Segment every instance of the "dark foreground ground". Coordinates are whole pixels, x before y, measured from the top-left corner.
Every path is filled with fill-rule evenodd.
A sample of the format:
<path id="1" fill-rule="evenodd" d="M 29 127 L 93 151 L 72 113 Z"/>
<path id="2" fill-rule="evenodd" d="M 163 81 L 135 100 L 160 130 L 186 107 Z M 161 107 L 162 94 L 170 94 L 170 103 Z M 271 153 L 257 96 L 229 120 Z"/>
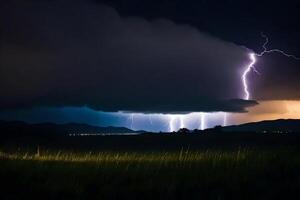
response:
<path id="1" fill-rule="evenodd" d="M 154 135 L 150 134 L 135 136 L 76 137 L 44 138 L 34 138 L 28 137 L 12 138 L 1 141 L 0 165 L 1 199 L 144 199 L 300 199 L 300 165 L 299 134 L 289 134 L 285 135 L 246 133 L 220 134 L 196 135 Z"/>

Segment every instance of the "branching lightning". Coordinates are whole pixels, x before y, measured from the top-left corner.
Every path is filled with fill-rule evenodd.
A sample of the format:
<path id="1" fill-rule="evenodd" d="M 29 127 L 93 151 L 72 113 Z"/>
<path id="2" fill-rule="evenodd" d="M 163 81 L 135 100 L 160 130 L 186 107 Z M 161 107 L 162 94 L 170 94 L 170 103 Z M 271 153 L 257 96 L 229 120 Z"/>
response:
<path id="1" fill-rule="evenodd" d="M 250 98 L 250 94 L 247 79 L 248 74 L 252 71 L 260 75 L 260 74 L 256 69 L 254 65 L 255 65 L 256 61 L 256 57 L 261 57 L 265 54 L 274 53 L 279 53 L 287 57 L 294 58 L 292 59 L 300 60 L 300 58 L 294 55 L 286 53 L 283 51 L 279 49 L 267 49 L 267 45 L 269 42 L 269 38 L 265 35 L 262 32 L 261 35 L 265 40 L 264 44 L 262 45 L 263 51 L 260 53 L 251 53 L 250 52 L 249 57 L 251 61 L 247 67 L 246 68 L 242 75 L 242 79 L 244 90 L 244 98 L 245 100 L 249 100 Z"/>

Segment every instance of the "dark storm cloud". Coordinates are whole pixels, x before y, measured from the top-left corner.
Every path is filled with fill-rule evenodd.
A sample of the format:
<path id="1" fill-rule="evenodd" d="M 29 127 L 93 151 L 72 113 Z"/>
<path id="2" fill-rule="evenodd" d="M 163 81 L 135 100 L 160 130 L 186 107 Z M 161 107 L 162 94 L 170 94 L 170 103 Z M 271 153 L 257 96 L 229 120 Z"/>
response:
<path id="1" fill-rule="evenodd" d="M 244 111 L 245 107 L 255 105 L 255 101 L 232 100 L 242 96 L 240 75 L 243 68 L 249 60 L 247 55 L 249 50 L 200 32 L 192 26 L 186 25 L 179 25 L 165 19 L 160 19 L 149 21 L 136 17 L 120 17 L 116 10 L 108 6 L 77 1 L 70 3 L 60 3 L 56 1 L 41 2 L 37 1 L 14 1 L 1 5 L 0 88 L 1 95 L 0 102 L 0 109 L 36 106 L 73 106 L 86 105 L 97 110 L 108 111 L 170 112 L 209 111 Z"/>
<path id="2" fill-rule="evenodd" d="M 96 2 L 105 2 L 114 7 L 123 15 L 138 15 L 150 19 L 158 17 L 164 17 L 180 23 L 187 23 L 228 41 L 233 41 L 234 43 L 244 45 L 258 52 L 262 50 L 261 46 L 265 39 L 259 36 L 261 31 L 265 32 L 268 36 L 270 40 L 268 47 L 280 49 L 300 57 L 300 14 L 299 9 L 300 5 L 300 1 L 292 0 L 279 1 L 269 0 L 253 0 L 249 1 L 233 0 L 215 0 L 203 1 L 188 0 L 180 1 L 158 0 L 93 0 Z M 300 99 L 300 81 L 299 77 L 300 73 L 299 62 L 274 53 L 259 59 L 257 66 L 258 70 L 261 71 L 261 76 L 257 76 L 249 77 L 249 81 L 252 98 L 261 100 L 264 99 L 272 100 L 293 99 Z"/>

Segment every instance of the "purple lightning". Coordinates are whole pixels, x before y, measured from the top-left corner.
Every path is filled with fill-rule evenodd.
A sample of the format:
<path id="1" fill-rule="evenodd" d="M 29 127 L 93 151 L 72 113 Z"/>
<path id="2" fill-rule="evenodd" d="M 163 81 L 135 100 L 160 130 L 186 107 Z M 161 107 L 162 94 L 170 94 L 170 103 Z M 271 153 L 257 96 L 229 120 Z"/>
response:
<path id="1" fill-rule="evenodd" d="M 245 71 L 243 73 L 242 78 L 244 90 L 245 95 L 244 98 L 245 100 L 249 100 L 250 96 L 249 90 L 248 89 L 247 76 L 250 71 L 254 68 L 254 64 L 256 63 L 255 53 L 250 53 L 249 56 L 251 60 L 251 62 L 247 67 Z"/>
<path id="2" fill-rule="evenodd" d="M 293 55 L 285 53 L 285 52 L 279 49 L 267 49 L 267 47 L 266 47 L 269 42 L 269 38 L 265 35 L 262 32 L 261 35 L 265 40 L 264 44 L 262 45 L 263 51 L 260 53 L 259 54 L 255 53 L 251 53 L 250 52 L 249 57 L 251 61 L 249 65 L 246 68 L 242 75 L 242 79 L 244 90 L 244 98 L 245 100 L 249 100 L 250 98 L 250 94 L 247 79 L 248 74 L 252 71 L 258 74 L 260 74 L 256 69 L 254 65 L 255 65 L 256 61 L 256 57 L 261 57 L 265 54 L 273 53 L 276 52 L 281 54 L 287 57 L 290 57 L 297 60 L 300 60 L 300 58 L 297 57 Z"/>

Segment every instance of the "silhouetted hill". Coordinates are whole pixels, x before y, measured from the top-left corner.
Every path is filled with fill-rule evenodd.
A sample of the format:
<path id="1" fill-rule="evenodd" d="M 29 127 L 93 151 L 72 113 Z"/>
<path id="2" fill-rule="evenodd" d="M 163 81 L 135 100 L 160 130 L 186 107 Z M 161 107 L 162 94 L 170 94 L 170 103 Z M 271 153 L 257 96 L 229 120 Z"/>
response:
<path id="1" fill-rule="evenodd" d="M 59 124 L 51 123 L 29 124 L 24 122 L 16 121 L 0 121 L 0 133 L 2 137 L 9 136 L 9 137 L 16 136 L 64 136 L 72 134 L 133 134 L 138 133 L 143 131 L 134 131 L 130 129 L 123 127 L 102 127 L 94 126 L 83 124 L 75 123 Z"/>
<path id="2" fill-rule="evenodd" d="M 280 119 L 276 120 L 269 120 L 265 121 L 248 123 L 244 124 L 231 126 L 223 127 L 222 130 L 228 132 L 285 132 L 283 133 L 290 132 L 299 132 L 300 134 L 300 120 L 294 119 Z"/>

